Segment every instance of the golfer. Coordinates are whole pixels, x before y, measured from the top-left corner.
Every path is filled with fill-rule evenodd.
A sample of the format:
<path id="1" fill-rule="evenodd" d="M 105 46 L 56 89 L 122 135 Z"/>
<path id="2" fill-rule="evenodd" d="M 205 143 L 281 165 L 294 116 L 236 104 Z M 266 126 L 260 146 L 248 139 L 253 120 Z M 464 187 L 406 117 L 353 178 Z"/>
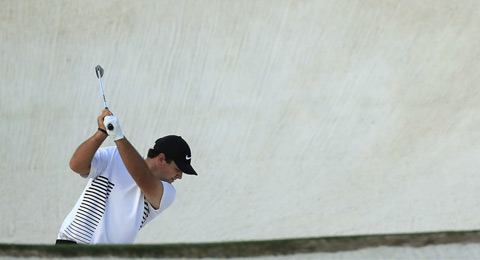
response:
<path id="1" fill-rule="evenodd" d="M 98 131 L 91 137 L 80 145 L 74 153 L 70 162 L 71 169 L 83 177 L 89 179 L 87 184 L 78 201 L 64 221 L 58 234 L 56 244 L 126 244 L 133 243 L 139 230 L 171 205 L 175 199 L 176 191 L 172 184 L 176 179 L 181 179 L 183 173 L 197 175 L 191 164 L 191 152 L 187 143 L 179 136 L 166 136 L 156 140 L 154 147 L 148 151 L 147 158 L 142 158 L 128 140 L 123 136 L 118 119 L 106 108 L 98 118 Z M 99 148 L 109 135 L 115 142 L 116 146 Z"/>

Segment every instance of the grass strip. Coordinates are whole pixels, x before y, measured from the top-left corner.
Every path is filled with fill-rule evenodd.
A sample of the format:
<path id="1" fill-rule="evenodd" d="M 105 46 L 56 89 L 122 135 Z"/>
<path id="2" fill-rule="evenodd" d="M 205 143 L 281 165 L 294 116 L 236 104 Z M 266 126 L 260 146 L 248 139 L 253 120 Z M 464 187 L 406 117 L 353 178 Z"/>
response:
<path id="1" fill-rule="evenodd" d="M 480 231 L 456 231 L 421 233 L 364 235 L 309 238 L 301 238 L 270 240 L 209 243 L 164 244 L 102 245 L 86 246 L 68 245 L 37 245 L 15 244 L 0 244 L 0 256 L 25 257 L 114 257 L 137 258 L 141 257 L 158 258 L 222 258 L 285 255 L 304 253 L 348 251 L 371 247 L 388 246 L 404 246 L 419 247 L 431 245 L 458 243 L 480 243 Z"/>

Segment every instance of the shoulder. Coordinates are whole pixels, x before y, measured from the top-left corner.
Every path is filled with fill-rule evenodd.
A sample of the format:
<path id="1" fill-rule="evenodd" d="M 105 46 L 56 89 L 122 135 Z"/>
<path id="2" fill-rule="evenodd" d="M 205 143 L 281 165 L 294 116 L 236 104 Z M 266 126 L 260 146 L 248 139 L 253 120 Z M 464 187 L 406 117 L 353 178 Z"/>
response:
<path id="1" fill-rule="evenodd" d="M 115 146 L 109 146 L 107 147 L 101 147 L 97 149 L 96 154 L 98 156 L 106 156 L 118 154 L 118 148 Z"/>
<path id="2" fill-rule="evenodd" d="M 164 187 L 164 194 L 168 193 L 169 194 L 174 196 L 176 195 L 176 191 L 175 187 L 171 184 L 167 182 L 163 181 L 162 182 L 162 183 Z"/>
<path id="3" fill-rule="evenodd" d="M 110 147 L 102 147 L 98 148 L 93 157 L 90 166 L 90 172 L 88 175 L 89 178 L 95 178 L 99 176 L 101 174 L 105 172 L 112 163 L 113 162 L 119 161 L 116 159 L 118 152 L 117 148 L 113 146 L 108 146 Z M 120 158 L 120 156 L 117 157 Z"/>
<path id="4" fill-rule="evenodd" d="M 115 146 L 111 146 L 107 147 L 103 147 L 98 150 L 103 149 L 99 152 L 103 153 L 106 158 L 108 158 L 109 161 L 114 162 L 121 162 L 123 161 L 117 147 Z"/>
<path id="5" fill-rule="evenodd" d="M 113 153 L 118 153 L 118 148 L 115 146 L 110 146 L 106 147 L 102 147 L 98 149 L 100 150 L 101 149 L 103 149 L 105 152 L 115 154 Z"/>
<path id="6" fill-rule="evenodd" d="M 167 182 L 163 181 L 162 182 L 164 189 L 163 195 L 160 204 L 160 211 L 162 211 L 164 210 L 173 204 L 174 201 L 176 196 L 176 191 L 173 185 Z"/>

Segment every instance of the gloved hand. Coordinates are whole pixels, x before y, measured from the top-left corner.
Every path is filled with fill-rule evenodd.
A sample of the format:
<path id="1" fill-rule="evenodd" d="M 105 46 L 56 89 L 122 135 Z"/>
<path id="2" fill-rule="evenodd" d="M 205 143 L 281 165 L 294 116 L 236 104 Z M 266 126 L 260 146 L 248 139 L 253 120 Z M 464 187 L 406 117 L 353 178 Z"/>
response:
<path id="1" fill-rule="evenodd" d="M 114 141 L 116 141 L 124 138 L 124 136 L 120 127 L 119 122 L 117 117 L 113 116 L 105 116 L 104 121 L 104 125 L 106 126 L 106 130 L 109 136 L 113 138 Z"/>

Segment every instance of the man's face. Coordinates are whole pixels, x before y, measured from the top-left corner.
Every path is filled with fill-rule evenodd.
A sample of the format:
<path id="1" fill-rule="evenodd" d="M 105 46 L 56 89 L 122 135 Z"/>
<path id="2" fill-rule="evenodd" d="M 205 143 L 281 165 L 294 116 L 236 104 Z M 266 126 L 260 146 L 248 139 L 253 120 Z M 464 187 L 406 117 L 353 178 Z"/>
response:
<path id="1" fill-rule="evenodd" d="M 167 163 L 163 155 L 164 154 L 160 154 L 158 160 L 159 165 L 158 170 L 158 171 L 153 173 L 163 181 L 165 181 L 169 183 L 173 183 L 176 179 L 181 179 L 183 174 L 176 164 L 173 160 L 169 163 Z"/>

